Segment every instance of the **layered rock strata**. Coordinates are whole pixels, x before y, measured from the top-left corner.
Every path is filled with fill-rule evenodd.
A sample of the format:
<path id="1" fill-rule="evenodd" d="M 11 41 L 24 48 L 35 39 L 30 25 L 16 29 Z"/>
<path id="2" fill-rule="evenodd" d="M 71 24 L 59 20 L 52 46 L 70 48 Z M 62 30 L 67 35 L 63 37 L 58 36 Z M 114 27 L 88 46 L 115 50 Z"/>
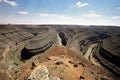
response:
<path id="1" fill-rule="evenodd" d="M 97 52 L 94 56 L 99 60 L 101 64 L 104 64 L 102 65 L 108 68 L 108 69 L 117 75 L 120 75 L 120 51 L 119 53 L 120 47 L 119 48 L 120 43 L 119 45 L 118 40 L 116 42 L 116 39 L 112 38 L 111 39 L 107 39 L 102 42 L 104 43 L 101 43 L 101 48 L 100 46 L 99 52 Z"/>
<path id="2" fill-rule="evenodd" d="M 2 58 L 6 56 L 8 52 L 9 54 L 10 50 L 14 50 L 13 49 L 15 50 L 15 46 L 16 47 L 20 44 L 24 43 L 25 41 L 30 39 L 34 37 L 32 34 L 22 31 L 20 31 L 16 29 L 10 29 L 2 27 L 4 28 L 0 30 L 0 52 L 1 56 L 0 54 L 1 58 Z"/>
<path id="3" fill-rule="evenodd" d="M 45 28 L 45 32 L 42 27 L 42 31 L 40 31 L 38 35 L 37 35 L 33 38 L 25 42 L 25 45 L 26 43 L 23 53 L 22 52 L 21 56 L 24 60 L 26 58 L 23 56 L 29 56 L 27 57 L 31 56 L 30 57 L 39 53 L 42 53 L 49 49 L 51 47 L 55 45 L 56 44 L 57 36 L 57 32 L 53 29 L 52 28 L 47 30 Z M 24 52 L 25 50 L 26 52 L 25 54 Z"/>

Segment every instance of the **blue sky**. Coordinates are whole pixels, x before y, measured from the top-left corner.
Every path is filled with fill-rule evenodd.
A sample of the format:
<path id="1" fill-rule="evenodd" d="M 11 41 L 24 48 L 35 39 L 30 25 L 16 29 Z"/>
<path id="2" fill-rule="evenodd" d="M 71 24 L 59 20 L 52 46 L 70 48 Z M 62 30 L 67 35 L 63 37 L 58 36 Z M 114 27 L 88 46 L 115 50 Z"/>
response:
<path id="1" fill-rule="evenodd" d="M 120 0 L 0 0 L 0 24 L 5 24 L 9 23 L 16 24 L 72 24 L 89 25 L 120 25 Z"/>

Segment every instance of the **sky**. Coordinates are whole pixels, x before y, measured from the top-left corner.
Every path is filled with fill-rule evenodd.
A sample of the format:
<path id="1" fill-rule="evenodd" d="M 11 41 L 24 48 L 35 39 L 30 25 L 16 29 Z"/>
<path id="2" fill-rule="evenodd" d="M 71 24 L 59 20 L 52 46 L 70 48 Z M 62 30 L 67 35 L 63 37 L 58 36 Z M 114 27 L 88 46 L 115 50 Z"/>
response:
<path id="1" fill-rule="evenodd" d="M 120 0 L 0 0 L 0 24 L 9 24 L 7 23 L 14 24 L 71 24 L 88 25 L 116 25 L 120 26 Z"/>

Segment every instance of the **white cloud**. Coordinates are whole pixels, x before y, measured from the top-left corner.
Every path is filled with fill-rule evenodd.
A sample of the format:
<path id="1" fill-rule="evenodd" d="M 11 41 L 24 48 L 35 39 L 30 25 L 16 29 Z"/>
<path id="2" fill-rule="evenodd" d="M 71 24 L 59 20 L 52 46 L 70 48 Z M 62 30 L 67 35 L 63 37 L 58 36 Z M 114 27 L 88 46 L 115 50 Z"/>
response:
<path id="1" fill-rule="evenodd" d="M 44 13 L 40 13 L 39 16 L 48 17 L 51 15 Z"/>
<path id="2" fill-rule="evenodd" d="M 120 16 L 112 16 L 111 19 L 119 19 L 120 21 Z"/>
<path id="3" fill-rule="evenodd" d="M 0 23 L 4 24 L 3 23 L 19 24 L 74 24 L 78 25 L 76 24 L 83 25 L 115 25 L 119 26 L 118 25 L 120 26 L 120 19 L 119 21 L 114 19 L 118 19 L 120 17 L 115 17 L 115 16 L 107 18 L 103 16 L 100 18 L 93 18 L 83 17 L 82 15 L 78 16 L 72 16 L 57 14 L 41 13 L 39 14 L 34 16 L 28 17 L 22 17 L 12 16 L 12 18 L 6 18 L 2 16 L 0 20 Z"/>
<path id="4" fill-rule="evenodd" d="M 93 13 L 96 11 L 87 11 Z"/>
<path id="5" fill-rule="evenodd" d="M 118 24 L 120 27 L 120 16 L 112 16 L 109 20 L 112 22 L 110 23 Z"/>
<path id="6" fill-rule="evenodd" d="M 101 16 L 101 15 L 94 12 L 92 12 L 87 14 L 81 15 L 88 18 L 100 18 Z"/>
<path id="7" fill-rule="evenodd" d="M 18 4 L 14 1 L 4 0 L 0 0 L 1 3 L 2 1 L 11 5 L 12 6 L 17 6 Z"/>
<path id="8" fill-rule="evenodd" d="M 42 13 L 40 13 L 39 16 L 43 18 L 55 18 L 64 19 L 68 19 L 69 18 L 70 20 L 70 17 L 64 16 L 65 15 L 54 14 Z"/>
<path id="9" fill-rule="evenodd" d="M 26 11 L 19 11 L 18 14 L 25 15 L 30 14 Z"/>
<path id="10" fill-rule="evenodd" d="M 120 16 L 112 16 L 110 19 L 115 22 L 120 23 Z"/>
<path id="11" fill-rule="evenodd" d="M 101 16 L 102 15 L 95 13 L 97 12 L 90 10 L 92 11 L 88 11 L 89 13 L 81 15 L 84 17 L 91 18 L 100 18 Z"/>
<path id="12" fill-rule="evenodd" d="M 77 1 L 76 5 L 79 7 L 83 7 L 88 5 L 88 3 L 83 3 L 79 1 L 78 3 Z"/>
<path id="13" fill-rule="evenodd" d="M 53 17 L 58 16 L 56 14 L 52 14 L 44 13 L 40 13 L 39 16 L 44 17 Z"/>

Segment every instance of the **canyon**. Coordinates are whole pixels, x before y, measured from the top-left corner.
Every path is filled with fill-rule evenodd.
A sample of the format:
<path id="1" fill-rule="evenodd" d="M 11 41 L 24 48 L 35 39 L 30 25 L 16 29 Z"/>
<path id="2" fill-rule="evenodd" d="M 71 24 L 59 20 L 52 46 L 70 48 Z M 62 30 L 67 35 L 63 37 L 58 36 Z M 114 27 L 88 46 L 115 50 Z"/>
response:
<path id="1" fill-rule="evenodd" d="M 120 27 L 118 26 L 95 26 L 89 25 L 91 26 L 79 25 L 13 25 L 7 24 L 9 25 L 0 25 L 0 79 L 3 80 L 119 80 L 120 72 Z"/>

